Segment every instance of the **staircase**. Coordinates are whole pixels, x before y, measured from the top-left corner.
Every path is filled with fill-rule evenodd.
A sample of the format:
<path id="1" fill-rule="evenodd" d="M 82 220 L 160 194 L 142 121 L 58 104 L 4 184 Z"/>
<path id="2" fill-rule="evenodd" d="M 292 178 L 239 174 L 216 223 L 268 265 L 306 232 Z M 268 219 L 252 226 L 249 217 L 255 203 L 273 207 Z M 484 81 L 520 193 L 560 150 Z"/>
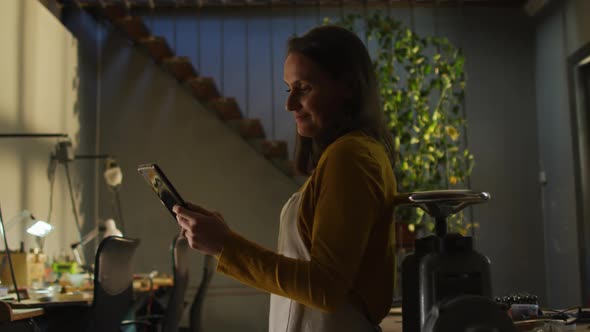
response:
<path id="1" fill-rule="evenodd" d="M 100 1 L 74 1 L 60 0 L 61 4 L 65 6 L 78 6 L 89 11 L 95 18 L 107 20 L 139 49 L 174 77 L 181 87 L 185 89 L 192 95 L 207 109 L 214 113 L 227 125 L 265 158 L 286 175 L 299 183 L 303 182 L 305 177 L 297 175 L 295 169 L 293 161 L 289 157 L 287 142 L 279 140 L 271 140 L 267 139 L 263 126 L 259 118 L 244 118 L 236 99 L 232 97 L 221 96 L 214 81 L 211 77 L 201 77 L 191 62 L 188 57 L 179 56 L 174 53 L 165 38 L 152 35 L 141 17 L 133 15 L 127 6 L 123 2 L 111 3 Z"/>

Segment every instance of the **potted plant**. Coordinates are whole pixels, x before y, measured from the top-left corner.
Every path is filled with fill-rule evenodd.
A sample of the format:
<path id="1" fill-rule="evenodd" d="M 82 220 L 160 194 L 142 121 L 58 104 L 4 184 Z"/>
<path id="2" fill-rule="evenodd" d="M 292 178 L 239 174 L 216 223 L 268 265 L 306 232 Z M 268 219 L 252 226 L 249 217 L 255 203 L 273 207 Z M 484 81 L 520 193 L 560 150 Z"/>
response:
<path id="1" fill-rule="evenodd" d="M 464 95 L 466 80 L 464 68 L 465 58 L 460 49 L 451 44 L 448 39 L 439 37 L 421 37 L 398 21 L 377 11 L 374 15 L 366 18 L 359 15 L 348 15 L 339 24 L 353 31 L 361 24 L 368 39 L 377 43 L 373 60 L 388 126 L 395 138 L 395 146 L 398 153 L 394 171 L 398 182 L 398 192 L 407 192 L 443 189 L 464 188 L 474 165 L 474 157 L 467 148 L 465 142 L 465 134 Z M 397 209 L 396 220 L 398 227 L 398 235 L 407 234 L 405 227 L 411 232 L 418 228 L 432 232 L 435 223 L 419 209 Z M 465 235 L 473 225 L 465 221 L 464 214 L 460 213 L 449 219 L 449 224 L 452 230 Z M 401 239 L 406 243 L 414 241 Z"/>

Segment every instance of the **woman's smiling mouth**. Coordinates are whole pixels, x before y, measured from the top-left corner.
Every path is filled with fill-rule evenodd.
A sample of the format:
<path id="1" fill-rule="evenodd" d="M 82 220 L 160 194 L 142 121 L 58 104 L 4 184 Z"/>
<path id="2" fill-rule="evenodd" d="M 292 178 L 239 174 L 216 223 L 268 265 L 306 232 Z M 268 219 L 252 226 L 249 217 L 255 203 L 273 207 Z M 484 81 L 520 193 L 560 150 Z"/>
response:
<path id="1" fill-rule="evenodd" d="M 307 119 L 311 117 L 310 114 L 296 114 L 295 116 L 295 120 L 298 121 L 302 121 Z"/>

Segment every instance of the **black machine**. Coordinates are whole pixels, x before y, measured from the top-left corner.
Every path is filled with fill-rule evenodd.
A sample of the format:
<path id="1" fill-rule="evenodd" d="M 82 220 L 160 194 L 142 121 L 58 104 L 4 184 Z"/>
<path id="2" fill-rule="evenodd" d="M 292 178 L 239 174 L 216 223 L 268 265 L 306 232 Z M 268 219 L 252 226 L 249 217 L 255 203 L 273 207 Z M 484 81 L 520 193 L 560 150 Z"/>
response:
<path id="1" fill-rule="evenodd" d="M 441 190 L 403 194 L 396 197 L 399 206 L 408 206 L 419 207 L 435 219 L 436 234 L 415 240 L 415 252 L 405 258 L 402 264 L 402 300 L 403 332 L 512 332 L 516 331 L 511 319 L 506 312 L 492 297 L 490 267 L 490 262 L 487 257 L 473 250 L 472 238 L 453 233 L 447 234 L 447 217 L 460 211 L 467 206 L 485 202 L 491 198 L 487 192 L 476 192 L 468 190 Z"/>

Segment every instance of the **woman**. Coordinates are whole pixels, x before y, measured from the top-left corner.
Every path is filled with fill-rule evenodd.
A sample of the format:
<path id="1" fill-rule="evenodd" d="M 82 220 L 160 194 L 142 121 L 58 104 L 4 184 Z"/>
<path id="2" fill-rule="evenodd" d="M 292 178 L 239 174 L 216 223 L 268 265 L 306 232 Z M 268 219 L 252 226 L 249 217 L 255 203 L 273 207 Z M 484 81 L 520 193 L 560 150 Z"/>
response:
<path id="1" fill-rule="evenodd" d="M 385 126 L 372 64 L 366 48 L 355 34 L 337 26 L 322 26 L 289 40 L 287 57 L 284 64 L 284 80 L 288 87 L 286 109 L 294 115 L 297 131 L 296 166 L 299 172 L 309 175 L 308 181 L 288 201 L 281 212 L 278 253 L 265 249 L 231 231 L 220 214 L 191 204 L 189 209 L 176 206 L 177 219 L 192 247 L 218 258 L 218 271 L 256 288 L 272 293 L 269 326 L 270 332 L 281 331 L 299 332 L 304 331 L 375 331 L 390 307 L 392 298 L 394 261 L 391 233 L 396 185 L 393 173 L 393 142 Z"/>

